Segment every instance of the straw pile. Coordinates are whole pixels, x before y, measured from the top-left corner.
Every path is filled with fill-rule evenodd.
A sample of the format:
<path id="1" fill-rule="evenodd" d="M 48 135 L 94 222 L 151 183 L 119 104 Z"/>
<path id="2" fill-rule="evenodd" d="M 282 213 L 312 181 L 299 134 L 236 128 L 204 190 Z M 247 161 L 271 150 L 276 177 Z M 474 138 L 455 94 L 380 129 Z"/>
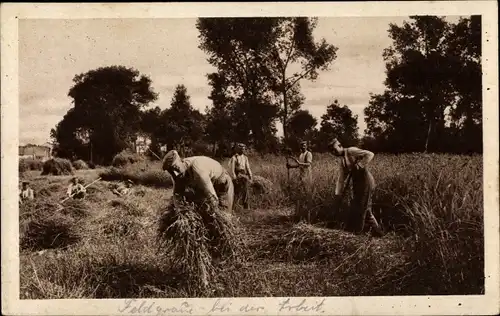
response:
<path id="1" fill-rule="evenodd" d="M 251 185 L 252 191 L 257 194 L 266 194 L 270 193 L 273 189 L 273 183 L 269 180 L 261 176 L 254 176 Z"/>
<path id="2" fill-rule="evenodd" d="M 58 204 L 49 201 L 39 202 L 30 202 L 22 203 L 20 211 L 20 239 L 21 249 L 28 249 L 35 250 L 61 248 L 66 247 L 79 241 L 83 237 L 80 227 L 80 219 L 88 215 L 88 212 L 84 204 L 72 203 L 61 209 Z"/>
<path id="3" fill-rule="evenodd" d="M 213 210 L 204 203 L 197 204 L 187 201 L 169 204 L 163 211 L 160 218 L 157 235 L 162 254 L 171 261 L 173 268 L 177 268 L 187 276 L 190 284 L 194 285 L 196 290 L 206 291 L 208 287 L 222 263 L 233 262 L 242 255 L 241 248 L 243 243 L 238 233 L 238 229 L 230 214 L 218 209 Z"/>
<path id="4" fill-rule="evenodd" d="M 58 158 L 52 158 L 54 159 L 47 160 L 43 165 L 43 169 L 41 175 L 71 175 L 75 172 L 73 172 L 73 167 L 70 161 L 66 159 Z"/>

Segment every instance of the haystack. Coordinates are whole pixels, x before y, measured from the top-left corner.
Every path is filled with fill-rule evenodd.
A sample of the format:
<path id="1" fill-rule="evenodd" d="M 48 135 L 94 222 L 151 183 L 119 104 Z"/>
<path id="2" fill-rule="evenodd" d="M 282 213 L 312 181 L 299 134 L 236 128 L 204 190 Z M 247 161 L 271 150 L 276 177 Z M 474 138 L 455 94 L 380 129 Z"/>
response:
<path id="1" fill-rule="evenodd" d="M 86 162 L 80 159 L 81 160 L 77 160 L 72 163 L 73 167 L 77 170 L 82 170 L 89 169 L 89 167 Z"/>
<path id="2" fill-rule="evenodd" d="M 74 174 L 72 165 L 70 161 L 66 159 L 58 158 L 54 158 L 49 160 L 48 160 L 44 163 L 43 168 L 41 175 L 70 175 Z"/>
<path id="3" fill-rule="evenodd" d="M 178 268 L 188 276 L 190 283 L 195 285 L 197 289 L 206 290 L 210 282 L 215 276 L 220 263 L 236 260 L 242 253 L 242 243 L 237 232 L 238 228 L 229 213 L 217 209 L 213 210 L 204 203 L 197 204 L 185 201 L 181 202 L 171 203 L 164 209 L 159 221 L 157 236 L 163 255 L 170 259 L 174 268 Z"/>
<path id="4" fill-rule="evenodd" d="M 266 194 L 271 193 L 274 187 L 273 183 L 269 180 L 261 176 L 254 176 L 251 185 L 252 191 L 257 194 Z"/>
<path id="5" fill-rule="evenodd" d="M 115 167 L 121 167 L 125 166 L 129 164 L 133 164 L 140 161 L 143 161 L 144 159 L 142 156 L 129 150 L 123 150 L 123 151 L 114 156 L 113 160 L 112 161 L 112 166 Z"/>

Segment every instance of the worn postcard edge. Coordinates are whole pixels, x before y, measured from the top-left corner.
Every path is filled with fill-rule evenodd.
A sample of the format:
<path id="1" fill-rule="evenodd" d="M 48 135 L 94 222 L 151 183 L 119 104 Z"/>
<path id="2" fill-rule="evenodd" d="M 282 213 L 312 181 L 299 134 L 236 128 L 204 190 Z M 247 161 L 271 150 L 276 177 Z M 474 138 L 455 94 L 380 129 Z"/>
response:
<path id="1" fill-rule="evenodd" d="M 499 310 L 499 250 L 498 117 L 498 37 L 497 28 L 498 18 L 496 1 L 474 1 L 382 2 L 371 2 L 289 3 L 168 3 L 66 4 L 28 4 L 2 3 L 1 8 L 1 146 L 2 202 L 1 206 L 2 256 L 2 313 L 8 315 L 119 315 L 125 301 L 117 299 L 87 300 L 19 300 L 19 243 L 17 186 L 18 182 L 18 128 L 19 124 L 18 65 L 18 19 L 143 18 L 178 18 L 246 16 L 287 16 L 350 17 L 429 15 L 482 15 L 483 31 L 482 47 L 483 77 L 484 208 L 485 256 L 485 295 L 441 296 L 332 297 L 325 297 L 324 315 L 419 315 L 498 314 Z M 216 299 L 144 299 L 146 303 L 166 308 L 180 306 L 183 301 L 195 307 L 193 314 L 206 314 Z M 278 303 L 285 298 L 230 298 L 232 306 L 242 306 L 247 303 L 266 307 L 255 315 L 290 315 L 294 313 L 279 312 Z M 213 314 L 241 315 L 245 313 L 234 312 Z M 306 298 L 312 302 L 319 302 L 322 298 Z M 303 315 L 314 315 L 313 311 L 297 313 Z M 301 298 L 292 298 L 295 302 L 300 302 Z"/>

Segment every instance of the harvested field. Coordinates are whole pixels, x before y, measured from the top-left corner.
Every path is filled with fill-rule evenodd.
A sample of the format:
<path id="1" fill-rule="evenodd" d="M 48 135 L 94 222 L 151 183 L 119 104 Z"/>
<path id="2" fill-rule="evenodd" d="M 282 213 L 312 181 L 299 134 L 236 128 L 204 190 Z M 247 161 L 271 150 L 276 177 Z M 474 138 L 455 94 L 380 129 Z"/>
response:
<path id="1" fill-rule="evenodd" d="M 170 178 L 161 173 L 159 162 L 140 162 L 113 169 L 113 175 L 88 187 L 88 197 L 83 201 L 68 201 L 60 211 L 56 204 L 64 197 L 70 176 L 40 176 L 38 171 L 30 171 L 23 175 L 30 179 L 35 192 L 35 201 L 20 206 L 21 258 L 21 299 L 98 298 L 257 296 L 298 296 L 480 294 L 484 292 L 483 259 L 483 231 L 482 156 L 424 155 L 376 156 L 371 169 L 378 184 L 374 198 L 375 213 L 388 233 L 383 238 L 373 238 L 366 234 L 354 235 L 342 230 L 342 219 L 349 214 L 345 206 L 332 215 L 331 200 L 337 167 L 332 157 L 317 155 L 313 167 L 314 187 L 304 190 L 299 187 L 292 170 L 292 180 L 288 183 L 282 157 L 249 158 L 254 174 L 272 183 L 272 190 L 252 190 L 251 210 L 236 210 L 233 227 L 227 226 L 225 238 L 231 249 L 240 249 L 237 260 L 223 262 L 224 272 L 213 265 L 219 263 L 208 259 L 216 256 L 208 248 L 212 246 L 209 241 L 202 241 L 202 246 L 188 243 L 205 234 L 191 223 L 207 221 L 191 212 L 178 213 L 170 218 L 162 216 L 169 205 L 171 193 Z M 118 197 L 108 188 L 112 182 L 133 176 L 136 181 L 133 195 Z M 77 175 L 89 183 L 110 170 L 76 170 Z M 165 240 L 182 239 L 185 243 L 177 243 L 169 249 L 158 242 L 158 229 L 172 233 Z M 199 286 L 202 264 L 210 270 L 211 280 L 207 289 Z M 157 174 L 161 180 L 144 181 L 148 174 Z M 177 265 L 171 265 L 176 260 L 184 261 Z M 330 220 L 327 226 L 324 217 Z"/>

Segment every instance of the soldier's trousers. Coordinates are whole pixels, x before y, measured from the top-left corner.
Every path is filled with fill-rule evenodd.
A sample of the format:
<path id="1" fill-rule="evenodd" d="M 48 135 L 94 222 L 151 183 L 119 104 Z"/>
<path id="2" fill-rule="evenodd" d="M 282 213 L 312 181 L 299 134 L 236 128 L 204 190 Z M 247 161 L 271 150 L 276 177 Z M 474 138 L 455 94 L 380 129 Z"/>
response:
<path id="1" fill-rule="evenodd" d="M 241 201 L 244 207 L 248 208 L 249 204 L 250 186 L 250 180 L 246 174 L 238 174 L 235 181 L 235 190 L 236 194 Z"/>
<path id="2" fill-rule="evenodd" d="M 373 176 L 368 170 L 361 168 L 362 169 L 352 171 L 353 191 L 353 199 L 351 205 L 350 223 L 348 228 L 352 231 L 356 233 L 362 232 L 366 224 L 375 229 L 379 229 L 379 225 L 372 212 L 372 195 L 375 188 L 375 182 Z"/>
<path id="3" fill-rule="evenodd" d="M 229 174 L 225 173 L 223 176 L 218 179 L 216 183 L 214 183 L 214 188 L 219 199 L 219 205 L 226 210 L 231 213 L 233 208 L 234 194 L 234 189 L 233 182 Z"/>

